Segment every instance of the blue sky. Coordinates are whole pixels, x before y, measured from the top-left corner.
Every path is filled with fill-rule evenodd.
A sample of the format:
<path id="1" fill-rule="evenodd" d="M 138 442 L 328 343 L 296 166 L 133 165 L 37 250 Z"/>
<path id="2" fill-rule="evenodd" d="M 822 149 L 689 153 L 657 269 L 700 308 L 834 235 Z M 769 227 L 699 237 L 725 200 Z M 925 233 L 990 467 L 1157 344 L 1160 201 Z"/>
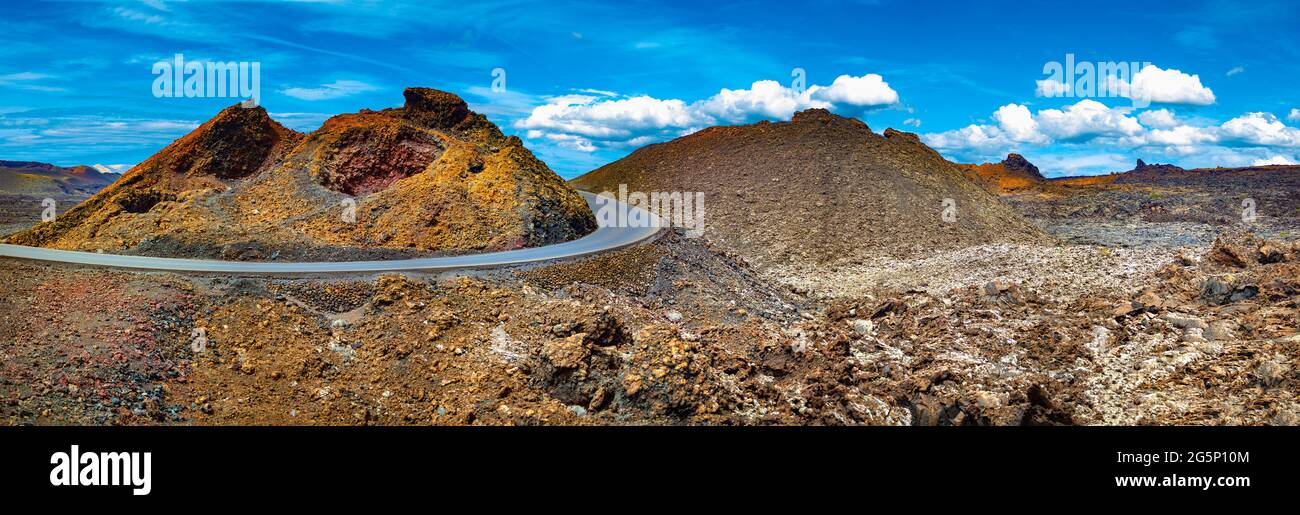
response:
<path id="1" fill-rule="evenodd" d="M 296 130 L 309 131 L 333 114 L 401 105 L 401 88 L 421 85 L 455 92 L 511 134 L 517 134 L 562 177 L 573 177 L 651 143 L 714 125 L 787 118 L 796 110 L 817 106 L 862 119 L 878 132 L 890 127 L 917 133 L 951 159 L 968 162 L 994 161 L 1009 152 L 1021 152 L 1049 175 L 1123 171 L 1137 158 L 1189 167 L 1300 161 L 1300 11 L 1294 1 L 1021 3 L 896 1 L 812 2 L 486 2 L 41 2 L 0 6 L 0 158 L 125 167 L 141 161 L 238 98 L 156 98 L 152 65 L 181 53 L 189 61 L 258 62 L 262 105 L 278 120 Z M 1140 62 L 1102 94 L 1070 81 L 1070 92 L 1046 83 L 1045 65 L 1064 62 L 1068 53 L 1081 63 Z M 492 87 L 496 68 L 505 71 L 504 89 Z"/>

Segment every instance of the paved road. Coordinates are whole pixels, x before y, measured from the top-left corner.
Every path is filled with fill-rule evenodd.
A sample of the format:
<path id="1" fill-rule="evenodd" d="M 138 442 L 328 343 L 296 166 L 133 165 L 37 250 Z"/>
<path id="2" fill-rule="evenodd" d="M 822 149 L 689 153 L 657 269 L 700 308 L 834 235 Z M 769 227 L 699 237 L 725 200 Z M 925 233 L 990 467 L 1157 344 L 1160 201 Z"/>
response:
<path id="1" fill-rule="evenodd" d="M 0 244 L 0 256 L 46 261 L 53 261 L 86 265 L 152 270 L 260 275 L 324 274 L 405 271 L 437 271 L 470 268 L 482 268 L 529 263 L 579 256 L 625 247 L 649 239 L 659 231 L 658 227 L 602 227 L 580 239 L 547 246 L 469 255 L 398 260 L 326 262 L 253 262 L 150 257 L 59 250 L 15 245 Z M 597 209 L 596 195 L 581 191 L 594 213 Z M 631 210 L 641 209 L 633 206 L 619 206 Z"/>

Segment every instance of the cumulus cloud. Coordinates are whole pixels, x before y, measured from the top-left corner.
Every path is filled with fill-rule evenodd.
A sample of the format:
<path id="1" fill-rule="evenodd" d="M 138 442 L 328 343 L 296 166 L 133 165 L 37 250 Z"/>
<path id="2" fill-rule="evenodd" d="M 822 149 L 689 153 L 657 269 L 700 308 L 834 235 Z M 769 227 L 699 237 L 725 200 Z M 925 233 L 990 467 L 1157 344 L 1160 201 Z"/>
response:
<path id="1" fill-rule="evenodd" d="M 924 135 L 924 140 L 932 146 L 942 149 L 991 149 L 1026 144 L 1044 145 L 1057 141 L 1079 141 L 1101 137 L 1130 137 L 1138 135 L 1143 131 L 1142 125 L 1123 108 L 1110 108 L 1094 100 L 1086 99 L 1060 109 L 1045 109 L 1032 114 L 1026 105 L 1008 104 L 999 108 L 992 116 L 996 124 L 982 125 L 971 125 L 961 129 Z"/>
<path id="2" fill-rule="evenodd" d="M 723 121 L 735 123 L 745 121 L 755 116 L 780 119 L 788 118 L 796 111 L 811 107 L 828 108 L 832 105 L 829 101 L 819 100 L 812 100 L 812 89 L 801 92 L 788 88 L 773 80 L 761 80 L 753 83 L 749 89 L 733 90 L 724 88 L 717 94 L 695 104 L 695 111 L 703 118 L 711 117 Z"/>
<path id="3" fill-rule="evenodd" d="M 1111 93 L 1122 97 L 1149 102 L 1173 104 L 1204 105 L 1214 104 L 1216 98 L 1212 90 L 1202 84 L 1199 75 L 1190 74 L 1174 69 L 1165 70 L 1153 65 L 1147 65 L 1132 77 L 1130 82 L 1111 76 L 1108 83 Z"/>
<path id="4" fill-rule="evenodd" d="M 982 153 L 998 153 L 1003 152 L 1012 147 L 1012 142 L 1001 129 L 996 126 L 973 124 L 963 128 L 936 133 L 922 134 L 923 141 L 930 146 L 945 151 L 955 151 L 965 153 L 971 151 Z"/>
<path id="5" fill-rule="evenodd" d="M 1183 146 L 1203 144 L 1216 142 L 1218 138 L 1214 131 L 1199 127 L 1187 126 L 1178 126 L 1165 129 L 1159 129 L 1151 130 L 1145 137 L 1145 143 L 1154 145 Z"/>
<path id="6" fill-rule="evenodd" d="M 1296 121 L 1300 122 L 1300 108 L 1294 108 L 1290 110 L 1290 111 L 1286 118 L 1291 121 Z"/>
<path id="7" fill-rule="evenodd" d="M 745 89 L 723 89 L 713 96 L 689 103 L 679 99 L 660 99 L 648 96 L 622 97 L 604 90 L 596 94 L 574 94 L 548 98 L 545 104 L 533 108 L 526 118 L 514 122 L 514 127 L 525 130 L 526 138 L 548 140 L 568 149 L 590 152 L 603 148 L 627 148 L 687 134 L 711 125 L 743 123 L 760 119 L 789 119 L 795 112 L 810 108 L 845 109 L 864 109 L 897 104 L 899 96 L 878 74 L 860 76 L 840 75 L 828 86 L 813 85 L 804 90 L 797 90 L 772 80 L 758 80 Z"/>
<path id="8" fill-rule="evenodd" d="M 1061 140 L 1073 140 L 1083 138 L 1101 136 L 1130 136 L 1141 132 L 1142 127 L 1138 120 L 1128 115 L 1128 109 L 1110 108 L 1095 100 L 1085 99 L 1067 107 L 1063 110 L 1049 109 L 1039 111 L 1035 117 L 1045 133 L 1054 139 Z"/>
<path id="9" fill-rule="evenodd" d="M 1206 163 L 1245 166 L 1254 160 L 1267 161 L 1278 157 L 1289 159 L 1290 149 L 1300 148 L 1300 129 L 1289 126 L 1272 114 L 1261 112 L 1246 113 L 1219 124 L 1191 124 L 1177 118 L 1171 111 L 1164 109 L 1148 110 L 1137 113 L 1126 107 L 1111 108 L 1092 100 L 1083 100 L 1059 109 L 1044 109 L 1032 113 L 1025 105 L 1005 104 L 992 114 L 990 123 L 975 124 L 959 129 L 921 135 L 926 143 L 946 153 L 968 159 L 990 157 L 1031 146 L 1067 145 L 1063 148 L 1093 148 L 1113 152 L 1120 149 L 1142 154 L 1148 153 L 1195 158 Z"/>
<path id="10" fill-rule="evenodd" d="M 895 104 L 899 99 L 897 92 L 888 86 L 881 75 L 875 74 L 869 74 L 859 77 L 840 74 L 829 87 L 811 86 L 808 91 L 812 98 L 835 104 L 840 104 L 856 106 L 875 106 Z"/>
<path id="11" fill-rule="evenodd" d="M 1133 139 L 1134 143 L 1142 145 L 1165 145 L 1185 148 L 1189 154 L 1201 150 L 1197 145 L 1214 144 L 1232 147 L 1281 148 L 1293 148 L 1300 147 L 1300 129 L 1287 126 L 1271 113 L 1253 112 L 1238 116 L 1218 125 L 1198 126 L 1179 124 L 1160 129 L 1152 129 Z"/>
<path id="12" fill-rule="evenodd" d="M 700 114 L 681 100 L 664 100 L 643 96 L 605 100 L 589 95 L 565 95 L 550 99 L 548 103 L 532 110 L 528 117 L 515 123 L 515 127 L 527 130 L 526 136 L 532 139 L 543 138 L 557 143 L 564 147 L 589 152 L 596 150 L 597 145 L 616 146 L 627 144 L 639 137 L 655 134 L 666 136 L 684 128 L 696 126 L 701 120 Z"/>
<path id="13" fill-rule="evenodd" d="M 1271 113 L 1253 112 L 1232 119 L 1220 126 L 1220 134 L 1225 141 L 1260 146 L 1276 146 L 1293 147 L 1300 146 L 1300 130 L 1287 126 Z"/>
<path id="14" fill-rule="evenodd" d="M 1037 122 L 1026 106 L 1015 104 L 1009 104 L 1001 107 L 994 113 L 993 118 L 998 122 L 998 126 L 1009 139 L 1019 142 L 1045 142 L 1046 138 L 1041 133 Z"/>
<path id="15" fill-rule="evenodd" d="M 1172 128 L 1178 125 L 1173 113 L 1166 109 L 1152 110 L 1144 111 L 1138 115 L 1138 120 L 1144 125 L 1160 129 L 1167 129 Z"/>
<path id="16" fill-rule="evenodd" d="M 1293 165 L 1300 164 L 1295 161 L 1280 155 L 1276 155 L 1266 159 L 1257 159 L 1252 162 L 1252 166 L 1283 165 Z"/>

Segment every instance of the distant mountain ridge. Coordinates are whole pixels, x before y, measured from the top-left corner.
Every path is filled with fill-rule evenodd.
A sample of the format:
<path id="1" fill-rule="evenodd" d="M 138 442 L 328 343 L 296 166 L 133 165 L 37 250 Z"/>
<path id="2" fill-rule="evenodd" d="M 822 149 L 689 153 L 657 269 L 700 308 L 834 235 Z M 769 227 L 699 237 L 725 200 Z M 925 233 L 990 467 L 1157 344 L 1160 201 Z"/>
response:
<path id="1" fill-rule="evenodd" d="M 1050 178 L 1045 184 L 1064 186 L 1081 186 L 1162 182 L 1198 182 L 1215 178 L 1225 178 L 1231 176 L 1242 176 L 1271 173 L 1300 173 L 1300 165 L 1258 165 L 1238 167 L 1195 168 L 1187 169 L 1171 164 L 1149 164 L 1141 159 L 1137 159 L 1134 168 L 1130 170 L 1101 175 L 1083 176 L 1070 176 Z"/>
<path id="2" fill-rule="evenodd" d="M 117 179 L 120 175 L 103 173 L 91 166 L 81 165 L 70 167 L 64 167 L 42 162 L 0 160 L 0 194 L 36 196 L 49 196 L 60 195 L 81 196 L 93 194 Z"/>

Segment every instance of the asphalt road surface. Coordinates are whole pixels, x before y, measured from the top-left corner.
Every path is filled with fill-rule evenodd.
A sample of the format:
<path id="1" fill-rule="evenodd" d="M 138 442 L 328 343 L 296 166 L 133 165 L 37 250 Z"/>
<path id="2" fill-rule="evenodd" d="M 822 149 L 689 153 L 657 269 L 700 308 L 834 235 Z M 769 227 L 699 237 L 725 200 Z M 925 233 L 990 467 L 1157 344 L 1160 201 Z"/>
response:
<path id="1" fill-rule="evenodd" d="M 652 225 L 648 227 L 619 227 L 602 225 L 589 235 L 576 240 L 545 246 L 479 254 L 398 260 L 325 262 L 254 262 L 150 257 L 61 250 L 5 244 L 0 244 L 0 256 L 45 261 L 52 261 L 84 265 L 166 271 L 261 275 L 325 274 L 409 271 L 437 271 L 472 268 L 486 268 L 529 263 L 575 257 L 621 248 L 646 240 L 657 234 L 660 228 Z M 597 195 L 581 191 L 593 212 L 597 212 Z M 618 209 L 641 210 L 637 207 L 619 205 L 616 200 L 610 199 Z"/>

